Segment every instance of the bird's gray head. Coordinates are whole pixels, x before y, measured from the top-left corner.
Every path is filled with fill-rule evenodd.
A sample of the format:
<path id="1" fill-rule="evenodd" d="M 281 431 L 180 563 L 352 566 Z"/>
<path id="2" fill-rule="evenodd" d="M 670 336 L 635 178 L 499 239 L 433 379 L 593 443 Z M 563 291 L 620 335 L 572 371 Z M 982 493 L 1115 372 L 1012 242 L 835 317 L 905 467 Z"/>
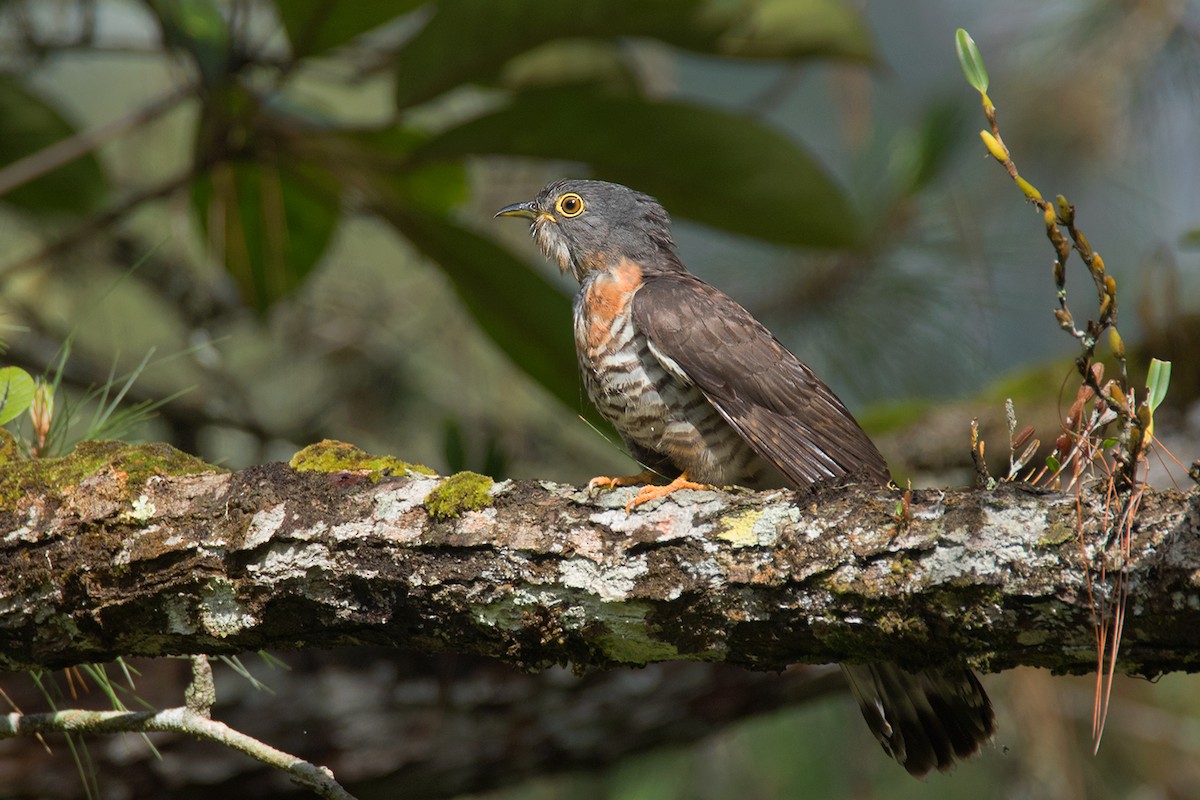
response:
<path id="1" fill-rule="evenodd" d="M 558 264 L 563 273 L 570 271 L 581 283 L 590 272 L 607 269 L 626 258 L 636 261 L 644 268 L 680 269 L 666 211 L 653 197 L 618 184 L 591 180 L 564 180 L 549 184 L 531 201 L 509 205 L 499 211 L 496 216 L 514 216 L 529 219 L 531 234 L 547 257 Z"/>

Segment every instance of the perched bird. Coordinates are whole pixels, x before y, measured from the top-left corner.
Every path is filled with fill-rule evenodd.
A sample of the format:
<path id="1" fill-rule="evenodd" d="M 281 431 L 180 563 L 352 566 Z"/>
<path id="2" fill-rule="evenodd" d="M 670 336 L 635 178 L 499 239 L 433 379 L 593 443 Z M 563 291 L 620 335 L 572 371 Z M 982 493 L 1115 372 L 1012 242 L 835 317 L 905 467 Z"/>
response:
<path id="1" fill-rule="evenodd" d="M 629 508 L 680 489 L 738 484 L 754 488 L 805 488 L 826 480 L 863 480 L 885 485 L 891 478 L 885 459 L 836 395 L 737 302 L 689 273 L 677 255 L 667 213 L 654 198 L 618 184 L 587 180 L 551 182 L 531 201 L 506 206 L 495 215 L 528 218 L 531 234 L 547 257 L 578 280 L 581 287 L 574 304 L 574 335 L 581 372 L 590 399 L 621 435 L 633 456 L 648 469 L 635 476 L 593 478 L 592 488 L 646 484 L 630 503 Z M 991 704 L 973 672 L 965 666 L 951 666 L 913 674 L 890 663 L 841 666 L 868 724 L 886 751 L 914 775 L 951 768 L 955 759 L 973 755 L 995 732 Z M 665 485 L 654 485 L 660 476 L 674 478 Z"/>

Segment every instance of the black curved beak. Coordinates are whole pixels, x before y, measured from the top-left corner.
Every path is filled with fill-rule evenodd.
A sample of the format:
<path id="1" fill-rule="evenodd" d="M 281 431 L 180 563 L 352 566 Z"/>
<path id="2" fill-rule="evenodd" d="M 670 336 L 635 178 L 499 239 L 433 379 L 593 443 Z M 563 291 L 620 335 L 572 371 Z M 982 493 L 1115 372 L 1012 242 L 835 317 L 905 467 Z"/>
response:
<path id="1" fill-rule="evenodd" d="M 495 218 L 504 216 L 511 217 L 520 217 L 532 220 L 536 218 L 539 213 L 532 201 L 516 203 L 504 207 L 495 214 Z"/>

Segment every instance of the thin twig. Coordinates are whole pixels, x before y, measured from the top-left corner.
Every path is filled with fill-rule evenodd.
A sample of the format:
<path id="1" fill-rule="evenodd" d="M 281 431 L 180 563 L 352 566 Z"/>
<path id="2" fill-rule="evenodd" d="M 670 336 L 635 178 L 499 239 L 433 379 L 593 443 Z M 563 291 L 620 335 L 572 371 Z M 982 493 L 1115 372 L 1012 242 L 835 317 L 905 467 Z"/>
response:
<path id="1" fill-rule="evenodd" d="M 177 707 L 156 712 L 138 712 L 67 710 L 36 714 L 9 713 L 0 717 L 0 740 L 22 736 L 51 733 L 83 733 L 162 732 L 181 733 L 201 740 L 212 741 L 242 752 L 263 763 L 288 773 L 296 783 L 312 790 L 321 797 L 333 800 L 355 800 L 335 779 L 331 771 L 265 744 L 220 722 L 209 719 L 186 707 Z"/>
<path id="2" fill-rule="evenodd" d="M 92 129 L 83 131 L 37 151 L 0 169 L 0 197 L 87 154 L 114 137 L 128 130 L 146 124 L 176 107 L 179 102 L 194 94 L 196 88 L 190 84 L 172 90 L 132 113 Z"/>

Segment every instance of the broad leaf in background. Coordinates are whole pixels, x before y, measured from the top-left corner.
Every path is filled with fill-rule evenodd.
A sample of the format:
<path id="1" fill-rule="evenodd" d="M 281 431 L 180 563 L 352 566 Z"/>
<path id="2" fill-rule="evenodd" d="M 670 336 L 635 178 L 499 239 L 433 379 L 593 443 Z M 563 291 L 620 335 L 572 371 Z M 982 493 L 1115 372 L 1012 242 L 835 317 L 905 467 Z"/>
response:
<path id="1" fill-rule="evenodd" d="M 399 127 L 391 127 L 381 130 L 344 132 L 325 139 L 324 163 L 337 173 L 344 183 L 369 196 L 374 204 L 397 205 L 437 214 L 446 214 L 467 200 L 471 192 L 464 164 L 451 162 L 435 162 L 417 166 L 407 165 L 413 150 L 430 139 L 427 133 Z"/>
<path id="2" fill-rule="evenodd" d="M 0 368 L 0 425 L 3 425 L 25 412 L 32 404 L 35 392 L 35 381 L 25 370 L 14 366 Z"/>
<path id="3" fill-rule="evenodd" d="M 541 0 L 443 0 L 433 6 L 433 17 L 396 56 L 396 103 L 401 109 L 423 102 L 464 83 L 493 83 L 506 61 L 544 42 L 567 37 L 649 37 L 695 51 L 747 58 L 821 56 L 864 61 L 874 57 L 870 37 L 860 15 L 837 0 L 751 0 L 731 3 L 726 0 L 577 0 L 569 3 L 548 3 Z"/>
<path id="4" fill-rule="evenodd" d="M 560 39 L 537 46 L 515 57 L 505 64 L 498 77 L 499 84 L 507 89 L 526 89 L 568 86 L 591 86 L 614 93 L 641 95 L 642 82 L 633 63 L 617 42 L 593 39 L 566 38 Z"/>
<path id="5" fill-rule="evenodd" d="M 192 182 L 192 199 L 212 250 L 221 260 L 242 289 L 245 301 L 261 311 L 299 286 L 328 246 L 340 217 L 340 185 L 327 171 L 309 164 L 284 165 L 263 160 L 255 162 L 222 162 Z"/>
<path id="6" fill-rule="evenodd" d="M 458 295 L 482 328 L 514 362 L 569 407 L 578 408 L 580 399 L 576 357 L 571 336 L 571 301 L 567 295 L 531 266 L 492 241 L 441 217 L 388 207 L 375 209 L 419 250 L 438 263 L 452 283 Z"/>
<path id="7" fill-rule="evenodd" d="M 533 0 L 443 0 L 433 5 L 433 17 L 394 58 L 396 81 L 395 96 L 398 108 L 410 107 L 465 83 L 493 81 L 506 61 L 538 45 L 563 37 L 638 35 L 651 36 L 685 26 L 700 0 L 577 0 L 565 4 Z"/>
<path id="8" fill-rule="evenodd" d="M 519 94 L 510 105 L 442 133 L 413 153 L 416 160 L 458 159 L 475 153 L 535 157 L 591 164 L 597 177 L 622 183 L 658 197 L 672 214 L 739 234 L 790 245 L 843 246 L 854 244 L 858 231 L 856 216 L 843 192 L 814 158 L 784 134 L 755 120 L 700 106 L 604 96 L 593 92 L 568 89 Z"/>
<path id="9" fill-rule="evenodd" d="M 163 42 L 167 47 L 187 53 L 194 60 L 205 84 L 211 86 L 219 84 L 227 77 L 231 64 L 231 39 L 228 24 L 214 0 L 149 0 L 148 4 L 159 21 Z"/>
<path id="10" fill-rule="evenodd" d="M 275 4 L 292 47 L 292 55 L 297 58 L 322 53 L 344 44 L 359 35 L 382 25 L 420 6 L 424 0 L 323 0 L 276 0 Z"/>
<path id="11" fill-rule="evenodd" d="M 0 74 L 0 165 L 7 165 L 59 142 L 75 134 L 75 129 L 47 103 L 25 89 L 21 82 L 10 76 Z M 85 213 L 99 206 L 107 193 L 107 183 L 99 162 L 92 153 L 67 164 L 0 197 L 0 202 L 8 203 L 34 213 Z"/>
<path id="12" fill-rule="evenodd" d="M 816 56 L 866 61 L 874 61 L 874 49 L 869 32 L 860 13 L 850 4 L 840 0 L 757 0 L 748 4 L 749 10 L 721 8 L 721 12 L 706 16 L 717 32 L 713 51 L 723 55 L 760 58 L 793 58 L 801 56 Z"/>

